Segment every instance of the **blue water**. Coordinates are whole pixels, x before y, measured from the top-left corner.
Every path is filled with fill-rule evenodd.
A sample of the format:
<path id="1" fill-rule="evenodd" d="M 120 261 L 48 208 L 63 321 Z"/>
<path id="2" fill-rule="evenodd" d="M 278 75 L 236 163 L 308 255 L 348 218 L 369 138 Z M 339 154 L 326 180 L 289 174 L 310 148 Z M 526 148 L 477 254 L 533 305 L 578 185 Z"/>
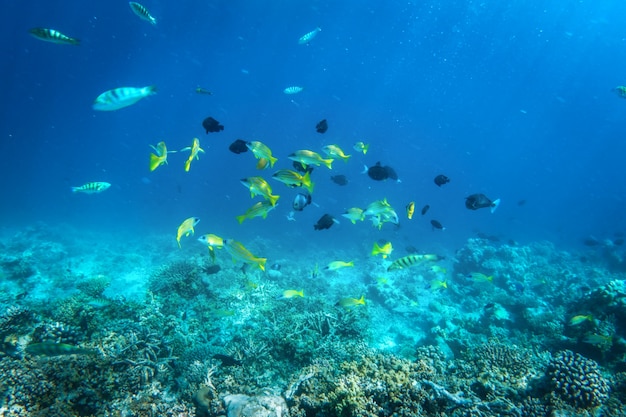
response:
<path id="1" fill-rule="evenodd" d="M 438 1 L 400 2 L 189 1 L 182 3 L 153 0 L 145 4 L 159 21 L 155 27 L 132 14 L 126 2 L 7 2 L 3 7 L 0 41 L 2 46 L 0 173 L 0 224 L 17 229 L 39 221 L 138 234 L 174 233 L 181 221 L 194 215 L 202 219 L 196 232 L 231 236 L 243 241 L 258 236 L 278 242 L 295 242 L 305 251 L 310 240 L 344 247 L 357 239 L 393 238 L 426 250 L 437 245 L 451 250 L 479 232 L 524 242 L 548 239 L 563 247 L 577 247 L 587 234 L 605 238 L 625 229 L 624 122 L 626 102 L 610 90 L 626 82 L 625 59 L 624 2 L 560 1 Z M 252 154 L 233 155 L 227 146 L 237 138 L 264 141 L 279 159 L 275 168 L 291 168 L 287 155 L 299 148 L 321 152 L 322 145 L 337 144 L 353 155 L 348 164 L 335 160 L 333 172 L 321 167 L 314 170 L 314 203 L 290 223 L 285 219 L 296 191 L 268 178 L 274 170 L 257 172 Z M 432 206 L 428 214 L 409 222 L 403 215 L 399 229 L 387 223 L 381 232 L 364 222 L 354 226 L 340 216 L 349 207 L 366 205 L 385 196 L 401 215 L 409 201 Z M 234 218 L 254 203 L 238 180 L 253 175 L 265 176 L 282 199 L 266 220 L 252 219 L 239 226 Z M 158 94 L 115 112 L 97 112 L 90 107 L 94 98 L 115 87 L 157 85 Z M 188 154 L 171 154 L 167 166 L 148 172 L 149 145 L 165 140 L 171 150 L 189 146 L 196 136 L 206 151 L 187 173 L 182 168 Z M 27 31 L 35 26 L 50 27 L 82 40 L 80 46 L 55 45 L 32 38 Z M 378 183 L 361 174 L 362 167 L 379 161 L 396 169 L 402 181 Z M 466 210 L 463 198 L 477 192 L 503 201 L 496 213 Z M 112 182 L 110 190 L 98 195 L 73 195 L 69 189 L 90 181 Z M 314 232 L 312 226 L 324 212 L 338 217 L 342 222 L 328 231 Z M 224 132 L 205 135 L 200 122 L 210 115 L 226 126 Z M 318 26 L 323 29 L 309 45 L 298 45 L 297 38 Z M 347 174 L 351 184 L 341 188 L 329 180 L 331 174 Z M 366 156 L 352 151 L 352 143 L 363 140 L 371 146 Z M 314 131 L 317 121 L 327 118 L 330 130 L 322 136 Z M 452 181 L 440 189 L 432 182 L 435 175 L 443 173 Z M 283 88 L 293 85 L 306 87 L 299 95 L 284 95 Z M 437 218 L 447 229 L 432 231 L 428 220 Z M 197 85 L 213 91 L 211 97 L 194 93 Z"/>

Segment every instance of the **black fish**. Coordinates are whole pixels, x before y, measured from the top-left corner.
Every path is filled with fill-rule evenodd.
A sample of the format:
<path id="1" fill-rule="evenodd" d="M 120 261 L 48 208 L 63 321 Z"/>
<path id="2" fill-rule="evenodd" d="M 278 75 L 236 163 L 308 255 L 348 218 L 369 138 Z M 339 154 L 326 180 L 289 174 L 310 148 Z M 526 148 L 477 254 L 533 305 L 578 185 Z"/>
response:
<path id="1" fill-rule="evenodd" d="M 440 187 L 441 186 L 451 181 L 450 180 L 447 176 L 446 176 L 442 174 L 438 175 L 434 178 L 434 180 L 435 184 Z"/>
<path id="2" fill-rule="evenodd" d="M 383 166 L 381 166 L 380 162 L 377 162 L 374 166 L 370 167 L 366 171 L 369 177 L 377 181 L 382 181 L 387 179 L 390 177 L 389 174 L 387 167 Z"/>
<path id="3" fill-rule="evenodd" d="M 490 208 L 492 213 L 496 210 L 500 202 L 500 198 L 493 201 L 484 195 L 485 194 L 473 194 L 466 198 L 465 204 L 466 208 L 472 210 L 476 210 L 482 208 Z"/>
<path id="4" fill-rule="evenodd" d="M 305 207 L 311 203 L 311 198 L 310 194 L 304 193 L 298 193 L 295 197 L 292 205 L 294 210 L 298 211 L 302 211 Z"/>
<path id="5" fill-rule="evenodd" d="M 207 135 L 210 132 L 219 132 L 223 130 L 224 130 L 224 126 L 220 125 L 218 121 L 212 117 L 208 117 L 203 120 L 202 125 L 206 131 Z"/>
<path id="6" fill-rule="evenodd" d="M 241 139 L 237 139 L 229 146 L 229 150 L 232 152 L 236 154 L 240 154 L 248 151 L 248 147 L 246 146 L 247 142 Z"/>
<path id="7" fill-rule="evenodd" d="M 221 361 L 223 366 L 241 366 L 242 362 L 231 356 L 222 354 L 216 354 L 212 357 Z"/>
<path id="8" fill-rule="evenodd" d="M 433 229 L 445 230 L 445 229 L 439 221 L 433 219 L 433 220 L 430 221 L 431 225 L 432 225 Z"/>
<path id="9" fill-rule="evenodd" d="M 389 178 L 393 180 L 396 181 L 398 180 L 398 176 L 396 172 L 393 168 L 389 166 L 387 166 L 383 167 L 387 170 L 388 179 Z"/>
<path id="10" fill-rule="evenodd" d="M 341 186 L 344 186 L 348 184 L 348 180 L 346 176 L 344 175 L 335 175 L 330 177 L 333 182 Z"/>
<path id="11" fill-rule="evenodd" d="M 329 229 L 336 221 L 332 216 L 328 214 L 324 214 L 317 222 L 314 226 L 314 230 L 318 230 Z"/>
<path id="12" fill-rule="evenodd" d="M 327 120 L 325 119 L 324 119 L 319 122 L 318 122 L 316 126 L 316 130 L 317 132 L 322 134 L 326 132 L 328 128 Z"/>
<path id="13" fill-rule="evenodd" d="M 429 205 L 426 205 L 422 208 L 421 213 L 423 215 L 425 215 L 428 211 L 430 207 Z"/>
<path id="14" fill-rule="evenodd" d="M 292 165 L 296 171 L 302 174 L 309 172 L 309 173 L 313 171 L 313 167 L 305 165 L 298 161 L 293 161 Z"/>

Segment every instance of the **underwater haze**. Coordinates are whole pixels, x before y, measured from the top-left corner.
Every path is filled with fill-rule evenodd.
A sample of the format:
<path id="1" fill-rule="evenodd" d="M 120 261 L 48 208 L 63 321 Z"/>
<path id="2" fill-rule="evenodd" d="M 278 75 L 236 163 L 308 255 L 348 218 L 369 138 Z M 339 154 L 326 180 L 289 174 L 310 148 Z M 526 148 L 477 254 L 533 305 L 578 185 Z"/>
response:
<path id="1" fill-rule="evenodd" d="M 6 0 L 0 20 L 2 110 L 0 114 L 0 314 L 0 373 L 16 367 L 46 382 L 47 397 L 32 399 L 9 382 L 0 383 L 0 415 L 42 415 L 62 403 L 62 415 L 151 415 L 137 398 L 159 389 L 164 400 L 156 406 L 162 415 L 236 415 L 226 394 L 246 394 L 251 402 L 265 388 L 283 400 L 293 415 L 431 415 L 476 410 L 484 415 L 542 415 L 542 410 L 623 410 L 625 382 L 626 316 L 625 276 L 626 190 L 626 55 L 625 2 L 617 1 L 259 1 L 97 1 L 46 2 Z M 339 402 L 337 392 L 353 366 L 391 367 L 389 360 L 402 361 L 412 401 L 379 400 L 380 411 L 362 398 L 376 397 L 371 392 Z M 489 365 L 493 372 L 532 362 L 536 368 L 515 371 L 514 385 L 506 377 L 477 390 L 471 373 L 444 378 L 451 362 L 458 368 L 490 355 L 516 359 Z M 547 382 L 572 363 L 598 370 L 596 384 L 603 388 L 581 401 Z M 97 391 L 105 379 L 92 382 L 94 394 L 71 393 L 74 386 L 51 377 L 64 363 L 94 374 L 107 367 L 125 382 Z M 298 211 L 292 202 L 305 187 L 284 185 L 272 176 L 282 168 L 305 174 L 314 182 L 310 204 Z M 268 200 L 240 182 L 259 175 L 279 198 L 264 216 L 246 215 L 254 204 Z M 263 169 L 252 149 L 238 154 L 228 148 L 236 140 L 264 143 L 278 162 Z M 309 150 L 332 160 L 332 169 L 308 162 L 296 167 L 290 157 L 296 150 Z M 122 96 L 153 85 L 156 92 L 127 102 Z M 467 209 L 468 196 L 482 195 L 487 202 L 475 210 Z M 227 240 L 209 247 L 197 239 L 211 233 Z M 202 123 L 210 116 L 225 127 L 208 133 Z M 428 355 L 433 370 L 414 369 Z M 150 170 L 151 153 L 167 160 Z M 360 219 L 346 216 L 354 207 L 365 211 Z M 319 134 L 315 126 L 325 118 L 329 130 Z M 377 379 L 365 370 L 359 386 Z M 324 150 L 335 144 L 348 158 Z M 157 143 L 164 142 L 170 154 L 158 154 Z M 191 229 L 183 221 L 193 217 L 201 220 Z M 386 243 L 392 243 L 392 252 L 376 253 Z M 270 415 L 282 406 L 263 404 Z M 94 191 L 94 183 L 110 183 L 110 187 Z M 439 174 L 450 178 L 445 184 L 434 183 Z M 333 218 L 320 231 L 325 213 Z M 194 137 L 202 148 L 194 158 Z"/>

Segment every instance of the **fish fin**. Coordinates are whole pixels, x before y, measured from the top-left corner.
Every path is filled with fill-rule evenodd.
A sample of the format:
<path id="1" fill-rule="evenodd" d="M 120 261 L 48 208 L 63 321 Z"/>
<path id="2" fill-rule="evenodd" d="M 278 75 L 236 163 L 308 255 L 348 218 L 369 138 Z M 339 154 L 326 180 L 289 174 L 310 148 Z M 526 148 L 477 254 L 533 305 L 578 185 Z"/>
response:
<path id="1" fill-rule="evenodd" d="M 273 167 L 275 163 L 278 159 L 276 157 L 270 156 L 269 155 L 270 167 Z"/>
<path id="2" fill-rule="evenodd" d="M 322 159 L 323 162 L 327 168 L 332 170 L 332 162 L 335 160 L 333 159 Z"/>
<path id="3" fill-rule="evenodd" d="M 246 217 L 245 215 L 238 215 L 240 216 L 236 216 L 236 218 L 239 224 L 242 224 Z"/>
<path id="4" fill-rule="evenodd" d="M 364 145 L 363 149 L 363 153 L 364 155 L 366 154 L 368 150 L 370 145 L 369 144 L 365 144 L 367 145 Z"/>
<path id="5" fill-rule="evenodd" d="M 275 206 L 277 201 L 280 197 L 281 196 L 275 195 L 270 195 L 269 199 L 272 206 Z"/>
<path id="6" fill-rule="evenodd" d="M 71 192 L 74 193 L 78 192 L 79 191 L 79 187 L 71 187 Z"/>
<path id="7" fill-rule="evenodd" d="M 190 168 L 190 165 L 192 160 L 190 159 L 188 159 L 185 163 L 185 171 L 188 172 L 189 172 Z"/>
<path id="8" fill-rule="evenodd" d="M 493 201 L 490 209 L 491 213 L 494 213 L 498 207 L 501 201 L 499 198 Z"/>
<path id="9" fill-rule="evenodd" d="M 149 91 L 149 95 L 152 95 L 157 93 L 157 87 L 154 85 L 150 86 L 145 88 Z"/>
<path id="10" fill-rule="evenodd" d="M 364 174 L 367 174 L 369 169 L 370 168 L 366 165 L 364 165 L 364 170 L 360 173 Z"/>
<path id="11" fill-rule="evenodd" d="M 150 171 L 154 171 L 161 163 L 162 162 L 160 158 L 156 155 L 152 153 L 150 155 Z"/>

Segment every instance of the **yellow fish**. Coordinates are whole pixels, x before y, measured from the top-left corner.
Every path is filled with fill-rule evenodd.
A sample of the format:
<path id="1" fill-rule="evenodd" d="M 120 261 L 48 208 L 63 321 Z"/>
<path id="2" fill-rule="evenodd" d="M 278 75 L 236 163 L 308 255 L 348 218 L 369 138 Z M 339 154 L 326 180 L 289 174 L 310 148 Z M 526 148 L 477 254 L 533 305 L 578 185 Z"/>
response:
<path id="1" fill-rule="evenodd" d="M 408 203 L 406 207 L 406 210 L 407 216 L 409 220 L 412 219 L 414 212 L 415 208 L 415 204 L 412 200 L 412 202 Z"/>
<path id="2" fill-rule="evenodd" d="M 256 203 L 251 207 L 243 214 L 236 217 L 237 221 L 242 224 L 244 220 L 249 219 L 256 217 L 262 217 L 263 219 L 267 218 L 267 213 L 276 207 L 272 203 L 265 200 Z"/>
<path id="3" fill-rule="evenodd" d="M 150 147 L 156 152 L 150 154 L 150 171 L 153 171 L 160 166 L 167 163 L 167 153 L 174 153 L 177 151 L 167 151 L 166 145 L 164 141 L 160 141 L 156 146 L 150 145 Z"/>
<path id="4" fill-rule="evenodd" d="M 299 187 L 301 186 L 306 188 L 310 194 L 312 194 L 314 185 L 311 181 L 310 176 L 310 172 L 308 171 L 303 175 L 295 171 L 286 169 L 282 169 L 275 172 L 272 176 L 275 180 L 279 181 L 290 187 Z"/>
<path id="5" fill-rule="evenodd" d="M 435 273 L 437 273 L 446 274 L 447 272 L 446 268 L 444 268 L 438 265 L 434 265 L 431 267 L 431 271 Z"/>
<path id="6" fill-rule="evenodd" d="M 265 270 L 265 264 L 267 260 L 266 258 L 260 258 L 255 256 L 243 246 L 240 242 L 230 239 L 225 239 L 223 240 L 225 250 L 232 256 L 234 262 L 238 261 L 238 260 L 251 265 L 255 265 L 264 272 Z"/>
<path id="7" fill-rule="evenodd" d="M 359 299 L 354 298 L 350 297 L 343 298 L 339 300 L 338 305 L 340 305 L 347 308 L 356 306 L 361 305 L 365 305 L 365 299 L 363 294 Z"/>
<path id="8" fill-rule="evenodd" d="M 357 152 L 361 152 L 365 155 L 367 152 L 369 148 L 369 144 L 365 144 L 365 143 L 361 141 L 354 143 L 353 149 L 357 151 Z"/>
<path id="9" fill-rule="evenodd" d="M 469 278 L 476 282 L 493 282 L 493 276 L 488 276 L 482 273 L 477 272 L 473 272 L 469 274 Z"/>
<path id="10" fill-rule="evenodd" d="M 571 326 L 577 326 L 587 321 L 593 322 L 593 316 L 591 315 L 577 315 L 573 317 L 572 317 L 569 322 Z"/>
<path id="11" fill-rule="evenodd" d="M 252 198 L 257 195 L 262 195 L 267 201 L 268 199 L 273 207 L 280 196 L 276 195 L 272 195 L 272 189 L 270 185 L 261 177 L 256 176 L 252 177 L 245 178 L 240 181 L 243 186 L 249 189 Z"/>
<path id="12" fill-rule="evenodd" d="M 431 281 L 431 284 L 430 289 L 433 291 L 445 289 L 448 289 L 447 282 L 448 281 L 435 279 L 436 280 Z"/>
<path id="13" fill-rule="evenodd" d="M 381 255 L 383 259 L 387 258 L 391 253 L 393 249 L 391 242 L 387 242 L 381 246 L 377 243 L 379 242 L 374 242 L 373 248 L 370 255 L 374 256 Z"/>
<path id="14" fill-rule="evenodd" d="M 185 170 L 187 173 L 190 169 L 190 165 L 194 158 L 198 160 L 199 158 L 198 152 L 206 153 L 205 152 L 200 146 L 200 143 L 198 138 L 194 138 L 193 141 L 192 146 L 181 149 L 181 152 L 184 151 L 190 150 L 190 155 L 186 162 L 185 163 Z"/>
<path id="15" fill-rule="evenodd" d="M 223 239 L 217 235 L 211 234 L 205 234 L 197 240 L 206 245 L 207 245 L 212 261 L 215 262 L 215 253 L 214 249 L 217 248 L 221 249 L 223 246 Z"/>
<path id="16" fill-rule="evenodd" d="M 346 155 L 342 149 L 339 146 L 335 145 L 328 145 L 322 148 L 325 153 L 330 157 L 335 157 L 340 158 L 344 160 L 346 163 L 351 156 L 352 155 Z"/>
<path id="17" fill-rule="evenodd" d="M 283 291 L 282 296 L 282 298 L 289 299 L 291 298 L 304 297 L 304 293 L 303 290 L 297 290 L 289 289 L 291 290 L 287 290 Z"/>
<path id="18" fill-rule="evenodd" d="M 273 167 L 278 158 L 273 157 L 270 148 L 261 142 L 259 141 L 252 141 L 246 143 L 246 145 L 254 155 L 258 159 L 265 159 L 269 161 L 270 167 Z"/>
<path id="19" fill-rule="evenodd" d="M 342 216 L 347 218 L 353 223 L 351 224 L 356 224 L 357 219 L 358 220 L 363 221 L 365 218 L 364 210 L 360 208 L 356 207 L 355 207 L 348 209 L 344 214 L 343 212 Z"/>
<path id="20" fill-rule="evenodd" d="M 177 235 L 177 240 L 179 248 L 181 247 L 180 240 L 182 236 L 193 236 L 194 232 L 194 227 L 199 223 L 200 219 L 196 217 L 190 217 L 182 222 L 178 228 Z"/>
<path id="21" fill-rule="evenodd" d="M 329 263 L 325 268 L 324 266 L 324 270 L 334 271 L 342 268 L 349 267 L 354 267 L 354 262 L 352 261 L 348 262 L 340 261 L 334 261 Z"/>
<path id="22" fill-rule="evenodd" d="M 332 169 L 332 165 L 333 159 L 325 159 L 321 157 L 318 153 L 308 150 L 298 150 L 288 156 L 289 159 L 299 162 L 304 165 L 314 165 L 319 166 L 323 164 L 329 169 Z"/>

